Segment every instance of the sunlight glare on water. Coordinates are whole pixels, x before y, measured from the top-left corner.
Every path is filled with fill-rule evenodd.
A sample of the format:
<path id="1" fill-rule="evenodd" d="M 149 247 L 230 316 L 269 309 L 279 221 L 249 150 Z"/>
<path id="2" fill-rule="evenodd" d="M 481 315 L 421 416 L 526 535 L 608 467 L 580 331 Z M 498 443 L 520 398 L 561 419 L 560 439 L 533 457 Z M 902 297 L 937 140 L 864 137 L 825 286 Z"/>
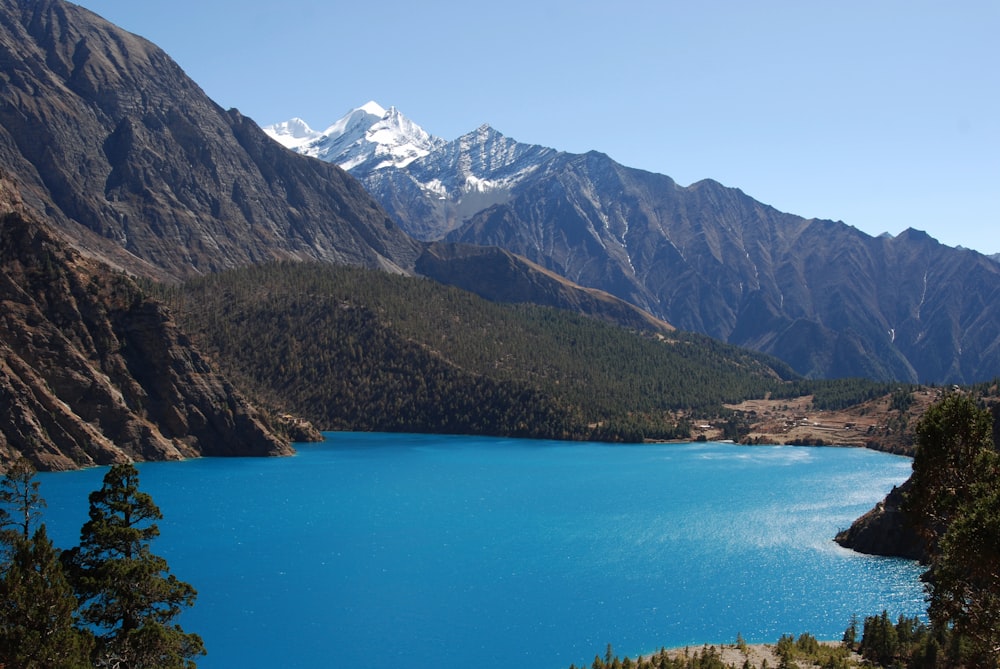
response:
<path id="1" fill-rule="evenodd" d="M 924 607 L 918 564 L 864 556 L 839 548 L 830 538 L 909 476 L 909 459 L 858 449 L 679 444 L 629 446 L 441 436 L 334 433 L 322 444 L 303 444 L 296 457 L 277 459 L 215 459 L 141 465 L 141 484 L 166 515 L 153 550 L 167 558 L 174 574 L 198 588 L 198 603 L 181 619 L 184 628 L 202 634 L 210 654 L 198 662 L 201 668 L 250 667 L 502 667 L 514 662 L 553 669 L 588 663 L 610 643 L 617 653 L 630 655 L 676 645 L 733 642 L 739 632 L 748 642 L 775 642 L 781 634 L 809 632 L 821 639 L 839 639 L 853 615 L 919 615 Z M 40 475 L 50 533 L 61 548 L 74 545 L 86 514 L 86 493 L 99 487 L 103 470 Z"/>

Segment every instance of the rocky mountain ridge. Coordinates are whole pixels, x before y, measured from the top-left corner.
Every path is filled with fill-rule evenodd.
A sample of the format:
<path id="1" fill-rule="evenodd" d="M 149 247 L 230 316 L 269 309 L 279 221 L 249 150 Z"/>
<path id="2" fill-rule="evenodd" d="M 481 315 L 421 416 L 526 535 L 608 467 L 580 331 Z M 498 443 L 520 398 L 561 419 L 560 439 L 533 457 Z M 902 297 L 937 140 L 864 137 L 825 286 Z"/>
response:
<path id="1" fill-rule="evenodd" d="M 519 143 L 485 126 L 403 164 L 358 164 L 350 170 L 382 204 L 400 226 L 418 238 L 504 248 L 580 285 L 607 291 L 679 327 L 778 356 L 804 375 L 818 377 L 858 376 L 915 382 L 966 383 L 1000 374 L 1000 306 L 990 297 L 1000 291 L 1000 265 L 971 250 L 943 246 L 919 230 L 873 237 L 841 222 L 801 218 L 775 209 L 709 179 L 684 187 L 665 176 L 625 167 L 598 152 L 577 155 Z M 326 155 L 324 159 L 351 161 L 351 153 Z"/>
<path id="2" fill-rule="evenodd" d="M 206 455 L 278 455 L 291 453 L 287 440 L 275 434 L 252 406 L 193 349 L 163 306 L 145 297 L 135 281 L 71 250 L 25 208 L 9 181 L 0 180 L 0 403 L 5 407 L 5 419 L 0 422 L 0 462 L 8 462 L 23 453 L 40 470 L 57 470 L 136 460 L 167 460 Z"/>
<path id="3" fill-rule="evenodd" d="M 27 205 L 45 215 L 74 245 L 134 273 L 176 279 L 269 259 L 308 259 L 408 271 L 421 250 L 418 244 L 395 225 L 357 182 L 335 166 L 284 151 L 239 111 L 219 108 L 159 47 L 120 29 L 83 8 L 60 0 L 11 0 L 0 9 L 0 163 L 17 183 Z"/>
<path id="4" fill-rule="evenodd" d="M 500 248 L 441 243 L 432 243 L 417 260 L 416 269 L 419 274 L 445 284 L 461 288 L 494 302 L 511 303 L 527 303 L 564 309 L 639 331 L 667 333 L 676 328 L 627 302 L 600 290 L 583 288 L 530 261 Z"/>
<path id="5" fill-rule="evenodd" d="M 266 133 L 287 148 L 340 165 L 362 181 L 368 190 L 377 195 L 410 234 L 424 241 L 437 241 L 455 229 L 476 212 L 508 200 L 513 187 L 525 179 L 557 151 L 546 147 L 522 144 L 506 137 L 486 124 L 450 142 L 431 136 L 393 107 L 388 112 L 376 103 L 370 102 L 352 110 L 322 133 L 312 131 L 299 119 L 263 127 Z M 433 153 L 434 157 L 425 164 L 421 160 Z"/>

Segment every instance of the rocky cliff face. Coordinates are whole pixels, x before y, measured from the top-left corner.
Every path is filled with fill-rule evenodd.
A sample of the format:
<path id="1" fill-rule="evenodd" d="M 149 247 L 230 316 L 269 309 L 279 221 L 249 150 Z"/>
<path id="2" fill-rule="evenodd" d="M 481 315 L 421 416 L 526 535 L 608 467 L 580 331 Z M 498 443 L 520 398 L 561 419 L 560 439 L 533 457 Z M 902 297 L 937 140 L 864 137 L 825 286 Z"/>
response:
<path id="1" fill-rule="evenodd" d="M 164 52 L 145 40 L 121 30 L 80 7 L 57 0 L 11 0 L 0 5 L 0 163 L 17 182 L 27 205 L 44 214 L 74 245 L 113 264 L 143 275 L 178 278 L 271 259 L 306 259 L 408 270 L 419 251 L 418 244 L 401 231 L 356 181 L 334 166 L 293 154 L 272 142 L 250 119 L 218 107 Z"/>
<path id="2" fill-rule="evenodd" d="M 275 455 L 291 453 L 290 447 L 264 424 L 255 410 L 191 346 L 162 306 L 144 297 L 136 282 L 69 249 L 17 201 L 12 185 L 0 181 L 0 405 L 5 409 L 0 425 L 0 465 L 23 453 L 41 470 L 56 470 L 131 460 L 163 460 L 205 455 Z"/>
<path id="3" fill-rule="evenodd" d="M 838 533 L 835 540 L 841 545 L 863 553 L 907 558 L 929 562 L 930 556 L 926 542 L 917 533 L 911 516 L 904 512 L 904 499 L 913 486 L 912 477 L 898 487 L 894 487 L 888 495 L 871 510 L 855 521 L 848 529 Z M 993 427 L 992 431 L 994 448 L 1000 443 L 1000 404 L 995 399 L 995 383 L 993 388 L 980 388 L 979 392 L 984 392 L 975 400 L 988 407 L 992 415 Z M 928 526 L 917 525 L 922 534 L 928 535 Z"/>
<path id="4" fill-rule="evenodd" d="M 924 543 L 913 528 L 902 508 L 903 498 L 908 487 L 909 481 L 898 487 L 894 487 L 884 500 L 880 502 L 871 510 L 856 520 L 849 528 L 838 533 L 834 539 L 840 545 L 865 554 L 895 557 L 916 560 L 927 561 L 927 555 Z"/>

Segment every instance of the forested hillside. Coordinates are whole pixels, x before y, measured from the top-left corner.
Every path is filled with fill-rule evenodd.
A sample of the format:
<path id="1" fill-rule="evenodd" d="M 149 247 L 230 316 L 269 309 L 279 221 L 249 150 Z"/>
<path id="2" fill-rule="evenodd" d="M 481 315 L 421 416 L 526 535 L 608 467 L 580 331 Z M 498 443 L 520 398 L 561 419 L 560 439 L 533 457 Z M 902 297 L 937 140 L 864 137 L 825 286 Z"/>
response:
<path id="1" fill-rule="evenodd" d="M 323 429 L 394 430 L 500 434 L 539 437 L 632 440 L 689 436 L 688 418 L 724 414 L 723 403 L 767 395 L 794 376 L 783 363 L 697 335 L 632 332 L 568 312 L 529 305 L 500 305 L 434 282 L 363 269 L 299 263 L 282 263 L 242 269 L 196 279 L 177 287 L 155 287 L 199 346 L 262 402 L 301 415 Z"/>

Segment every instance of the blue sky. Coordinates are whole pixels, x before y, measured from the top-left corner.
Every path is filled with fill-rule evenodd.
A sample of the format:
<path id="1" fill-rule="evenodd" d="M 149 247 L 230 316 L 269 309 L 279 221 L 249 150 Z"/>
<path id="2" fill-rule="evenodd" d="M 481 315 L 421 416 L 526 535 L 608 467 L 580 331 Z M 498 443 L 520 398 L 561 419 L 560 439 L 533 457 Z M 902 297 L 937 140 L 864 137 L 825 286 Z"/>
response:
<path id="1" fill-rule="evenodd" d="M 843 221 L 870 234 L 897 233 L 909 227 L 924 230 L 943 243 L 998 254 L 1000 244 L 1000 1 L 981 0 L 953 3 L 901 0 L 821 2 L 794 0 L 668 2 L 663 0 L 458 2 L 274 0 L 80 0 L 83 6 L 163 47 L 222 107 L 236 107 L 263 125 L 299 116 L 319 130 L 368 100 L 397 108 L 432 134 L 451 140 L 486 123 L 516 140 L 572 152 L 601 151 L 626 165 L 669 175 L 683 185 L 710 177 L 788 213 Z"/>

